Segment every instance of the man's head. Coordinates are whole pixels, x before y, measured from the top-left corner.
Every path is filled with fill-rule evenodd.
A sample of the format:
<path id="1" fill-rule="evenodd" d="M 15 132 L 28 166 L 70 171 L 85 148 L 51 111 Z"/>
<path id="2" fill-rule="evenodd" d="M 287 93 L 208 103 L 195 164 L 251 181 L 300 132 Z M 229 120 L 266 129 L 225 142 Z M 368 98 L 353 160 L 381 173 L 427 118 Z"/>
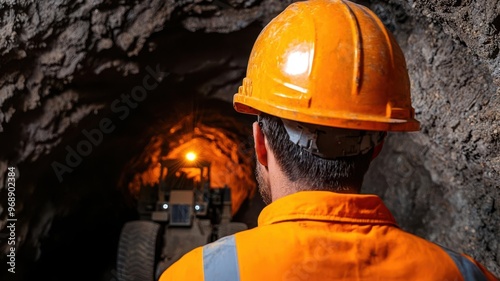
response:
<path id="1" fill-rule="evenodd" d="M 351 156 L 337 157 L 329 159 L 318 156 L 291 141 L 282 119 L 266 114 L 262 114 L 254 125 L 254 137 L 257 161 L 256 166 L 256 175 L 260 192 L 265 202 L 269 203 L 278 197 L 300 191 L 314 190 L 319 191 L 329 191 L 345 193 L 358 193 L 361 187 L 363 178 L 372 160 L 381 147 L 384 134 L 381 134 L 381 138 L 378 143 L 374 143 L 363 153 Z"/>
<path id="2" fill-rule="evenodd" d="M 373 149 L 379 145 L 385 131 L 417 131 L 420 123 L 414 119 L 414 110 L 411 105 L 410 84 L 403 53 L 393 37 L 376 15 L 367 8 L 345 0 L 312 0 L 292 4 L 266 26 L 257 39 L 250 56 L 246 77 L 234 98 L 234 108 L 241 113 L 260 115 L 262 128 L 254 124 L 259 180 L 263 186 L 271 186 L 272 200 L 297 190 L 331 190 L 341 192 L 354 192 L 359 190 L 363 177 L 373 156 Z"/>

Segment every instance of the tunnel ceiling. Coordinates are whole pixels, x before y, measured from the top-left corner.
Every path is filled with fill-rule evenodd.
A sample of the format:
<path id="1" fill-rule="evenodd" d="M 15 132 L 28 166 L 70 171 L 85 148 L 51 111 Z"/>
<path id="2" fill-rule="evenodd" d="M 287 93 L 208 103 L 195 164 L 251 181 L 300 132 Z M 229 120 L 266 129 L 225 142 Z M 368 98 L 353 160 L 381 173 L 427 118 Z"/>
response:
<path id="1" fill-rule="evenodd" d="M 248 195 L 254 193 L 252 144 L 249 138 L 251 119 L 234 113 L 230 102 L 245 73 L 248 56 L 253 42 L 264 25 L 292 1 L 259 0 L 167 1 L 67 1 L 7 1 L 0 4 L 0 171 L 14 165 L 19 171 L 17 195 L 20 222 L 18 235 L 27 266 L 56 245 L 55 235 L 72 235 L 62 224 L 65 218 L 98 221 L 104 225 L 111 220 L 118 229 L 135 203 L 132 195 L 139 185 L 155 183 L 159 158 L 181 155 L 186 148 L 197 147 L 207 157 L 216 162 L 216 185 L 228 183 L 237 193 L 233 200 L 238 208 Z M 500 275 L 500 68 L 500 1 L 415 1 L 391 0 L 387 1 L 360 1 L 374 10 L 395 35 L 405 54 L 412 84 L 413 103 L 422 126 L 421 133 L 390 134 L 382 155 L 375 162 L 366 178 L 364 192 L 375 192 L 383 197 L 403 228 L 431 240 L 468 253 L 484 264 L 496 275 Z M 2 205 L 5 201 L 5 174 L 0 174 Z M 67 156 L 80 148 L 87 156 Z M 4 211 L 0 218 L 4 226 L 6 217 Z M 107 242 L 118 239 L 110 233 Z"/>

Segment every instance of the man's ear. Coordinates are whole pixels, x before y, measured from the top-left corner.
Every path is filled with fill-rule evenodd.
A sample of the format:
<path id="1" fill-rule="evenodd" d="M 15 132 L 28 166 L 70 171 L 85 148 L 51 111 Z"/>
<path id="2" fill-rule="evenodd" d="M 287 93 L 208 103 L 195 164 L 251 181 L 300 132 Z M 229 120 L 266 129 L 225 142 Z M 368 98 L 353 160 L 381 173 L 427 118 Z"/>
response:
<path id="1" fill-rule="evenodd" d="M 268 161 L 267 157 L 268 157 L 267 149 L 265 143 L 265 138 L 261 128 L 258 123 L 259 122 L 254 122 L 253 125 L 253 134 L 255 147 L 256 155 L 257 159 L 259 163 L 266 167 L 268 166 Z"/>
<path id="2" fill-rule="evenodd" d="M 381 143 L 376 146 L 375 147 L 373 151 L 372 158 L 372 160 L 376 158 L 380 153 L 383 147 L 384 141 L 381 142 Z"/>

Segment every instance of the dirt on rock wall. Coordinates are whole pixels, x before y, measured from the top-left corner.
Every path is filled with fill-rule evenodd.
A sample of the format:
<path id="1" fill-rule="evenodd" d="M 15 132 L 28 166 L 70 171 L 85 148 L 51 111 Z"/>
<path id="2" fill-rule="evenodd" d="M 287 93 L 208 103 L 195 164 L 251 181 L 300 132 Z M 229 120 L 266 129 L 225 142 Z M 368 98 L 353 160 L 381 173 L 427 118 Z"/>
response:
<path id="1" fill-rule="evenodd" d="M 100 212 L 89 212 L 90 205 L 112 203 L 113 211 L 103 208 L 107 220 L 116 220 L 116 225 L 127 219 L 119 214 L 130 210 L 121 200 L 118 183 L 126 163 L 139 156 L 155 134 L 145 128 L 159 120 L 160 111 L 171 119 L 176 103 L 194 98 L 207 97 L 230 101 L 245 72 L 245 64 L 252 44 L 263 25 L 292 1 L 263 0 L 109 1 L 105 0 L 83 1 L 13 1 L 0 1 L 0 170 L 15 166 L 18 170 L 17 187 L 18 244 L 23 256 L 19 262 L 29 266 L 45 252 L 55 243 L 54 235 L 72 235 L 60 225 L 74 216 L 91 223 L 95 215 L 105 225 Z M 389 135 L 385 148 L 366 177 L 365 192 L 375 192 L 383 197 L 403 228 L 431 240 L 467 253 L 486 265 L 496 276 L 500 275 L 500 30 L 500 0 L 470 1 L 389 0 L 385 1 L 358 1 L 371 7 L 395 35 L 405 54 L 412 84 L 413 103 L 422 126 L 420 133 Z M 50 165 L 55 161 L 64 161 L 67 146 L 75 147 L 85 130 L 95 129 L 104 118 L 110 118 L 117 126 L 79 167 L 60 183 Z M 148 98 L 124 120 L 114 115 L 111 104 L 143 82 L 144 77 L 152 72 L 164 75 Z M 0 174 L 0 228 L 5 228 L 5 173 Z M 8 249 L 2 244 L 0 261 Z M 93 193 L 109 200 L 91 198 Z M 106 238 L 110 244 L 116 237 L 111 235 Z"/>
<path id="2" fill-rule="evenodd" d="M 400 5 L 374 4 L 373 9 L 385 19 L 387 25 L 392 28 L 405 53 L 412 84 L 413 104 L 422 126 L 420 133 L 390 135 L 384 153 L 374 164 L 367 178 L 366 191 L 382 195 L 403 228 L 433 241 L 464 252 L 476 258 L 498 275 L 500 271 L 500 116 L 499 61 L 498 50 L 500 46 L 498 20 L 500 12 L 500 2 L 476 3 L 453 1 L 439 4 L 427 1 L 417 1 Z"/>

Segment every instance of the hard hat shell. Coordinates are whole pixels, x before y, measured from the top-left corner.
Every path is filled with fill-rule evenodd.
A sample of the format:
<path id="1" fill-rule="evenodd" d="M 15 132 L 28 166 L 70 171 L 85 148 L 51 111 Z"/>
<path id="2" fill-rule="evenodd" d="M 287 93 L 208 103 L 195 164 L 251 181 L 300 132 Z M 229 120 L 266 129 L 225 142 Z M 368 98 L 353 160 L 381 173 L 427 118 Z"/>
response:
<path id="1" fill-rule="evenodd" d="M 365 130 L 390 131 L 419 131 L 419 122 L 413 118 L 415 113 L 411 105 L 410 86 L 404 55 L 392 35 L 375 14 L 366 7 L 345 0 L 313 0 L 292 4 L 268 24 L 259 35 L 253 47 L 249 60 L 246 76 L 233 100 L 235 109 L 239 112 L 250 114 L 258 114 L 262 112 L 286 119 L 307 123 L 335 127 Z"/>

